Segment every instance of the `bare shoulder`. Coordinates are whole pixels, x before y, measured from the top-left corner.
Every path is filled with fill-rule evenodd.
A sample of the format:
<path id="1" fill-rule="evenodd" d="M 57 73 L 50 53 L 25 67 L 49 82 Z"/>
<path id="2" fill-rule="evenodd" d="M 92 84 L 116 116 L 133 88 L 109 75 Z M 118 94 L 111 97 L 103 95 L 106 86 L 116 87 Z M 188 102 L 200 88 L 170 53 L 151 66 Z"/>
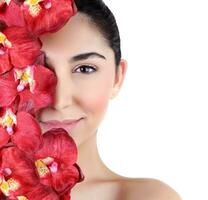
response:
<path id="1" fill-rule="evenodd" d="M 161 181 L 156 179 L 144 178 L 127 178 L 122 181 L 121 182 L 120 195 L 120 199 L 125 200 L 174 200 L 181 200 L 181 198 L 177 192 L 175 190 L 165 183 Z"/>

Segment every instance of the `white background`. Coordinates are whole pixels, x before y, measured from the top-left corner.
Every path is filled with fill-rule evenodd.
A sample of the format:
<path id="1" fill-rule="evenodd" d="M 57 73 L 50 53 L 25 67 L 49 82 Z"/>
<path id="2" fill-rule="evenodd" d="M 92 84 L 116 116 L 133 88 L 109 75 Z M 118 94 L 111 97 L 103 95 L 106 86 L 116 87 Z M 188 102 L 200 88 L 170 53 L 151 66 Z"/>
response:
<path id="1" fill-rule="evenodd" d="M 128 70 L 124 84 L 117 98 L 111 101 L 108 111 L 98 133 L 98 146 L 101 157 L 109 168 L 119 174 L 129 177 L 146 177 L 159 179 L 166 183 L 176 190 L 184 200 L 208 200 L 208 142 L 207 138 L 208 130 L 208 6 L 207 1 L 194 0 L 156 0 L 135 1 L 104 0 L 115 15 L 120 29 L 123 56 L 128 62 Z"/>

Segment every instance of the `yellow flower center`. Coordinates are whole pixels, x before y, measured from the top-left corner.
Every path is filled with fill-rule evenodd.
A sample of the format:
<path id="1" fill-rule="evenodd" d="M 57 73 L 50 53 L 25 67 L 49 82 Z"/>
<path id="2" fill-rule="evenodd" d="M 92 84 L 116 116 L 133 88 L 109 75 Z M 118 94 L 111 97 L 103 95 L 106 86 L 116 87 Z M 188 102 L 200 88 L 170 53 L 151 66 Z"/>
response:
<path id="1" fill-rule="evenodd" d="M 15 81 L 20 80 L 19 84 L 17 88 L 18 92 L 22 91 L 28 84 L 30 89 L 30 90 L 33 94 L 34 93 L 35 83 L 35 81 L 33 77 L 34 71 L 32 66 L 29 66 L 25 69 L 21 70 L 17 69 L 14 69 L 14 71 Z"/>
<path id="2" fill-rule="evenodd" d="M 55 159 L 51 157 L 47 157 L 43 159 L 39 159 L 35 161 L 35 165 L 37 170 L 40 177 L 41 178 L 46 176 L 47 174 L 52 173 L 56 173 L 58 169 L 58 163 L 53 160 Z"/>
<path id="3" fill-rule="evenodd" d="M 38 173 L 41 178 L 46 176 L 46 175 L 50 173 L 50 171 L 45 163 L 40 159 L 39 158 L 36 162 L 35 160 L 35 165 L 37 169 Z"/>
<path id="4" fill-rule="evenodd" d="M 29 4 L 32 5 L 36 5 L 41 1 L 39 0 L 28 0 Z"/>
<path id="5" fill-rule="evenodd" d="M 16 116 L 12 111 L 11 109 L 7 109 L 6 112 L 6 114 L 1 118 L 0 119 L 0 124 L 4 129 L 5 127 L 9 135 L 13 134 L 13 125 L 16 124 L 17 124 L 16 117 Z"/>
<path id="6" fill-rule="evenodd" d="M 25 0 L 24 2 L 24 6 L 28 7 L 29 12 L 32 17 L 34 17 L 38 16 L 41 11 L 42 11 L 42 7 L 46 9 L 50 9 L 52 7 L 52 3 L 51 0 L 47 0 L 48 1 L 44 2 L 45 0 Z M 44 4 L 40 6 L 39 2 L 40 3 L 43 2 L 45 3 Z"/>
<path id="7" fill-rule="evenodd" d="M 20 185 L 17 181 L 12 178 L 11 178 L 7 180 L 7 182 L 11 191 L 17 191 L 15 190 L 19 189 Z"/>
<path id="8" fill-rule="evenodd" d="M 6 181 L 4 178 L 2 181 L 2 182 L 0 186 L 0 189 L 5 196 L 9 196 L 11 191 L 13 192 L 19 189 L 20 187 L 19 181 L 18 183 L 15 179 L 11 178 Z"/>
<path id="9" fill-rule="evenodd" d="M 0 190 L 4 193 L 5 196 L 9 196 L 9 183 L 8 185 L 7 181 L 3 180 L 0 186 Z"/>
<path id="10" fill-rule="evenodd" d="M 4 42 L 6 38 L 6 37 L 1 31 L 0 36 L 0 42 L 1 44 L 4 43 Z"/>
<path id="11" fill-rule="evenodd" d="M 38 16 L 42 9 L 42 7 L 38 4 L 43 1 L 45 0 L 26 0 L 24 3 L 25 6 L 29 6 L 29 11 L 30 15 L 34 17 Z"/>
<path id="12" fill-rule="evenodd" d="M 5 35 L 5 33 L 4 35 L 1 31 L 0 34 L 0 44 L 1 44 L 6 47 L 9 48 L 13 47 L 12 46 L 12 43 L 9 41 Z"/>
<path id="13" fill-rule="evenodd" d="M 39 5 L 40 2 L 44 2 L 46 0 L 25 0 L 24 4 L 31 6 L 34 6 Z"/>
<path id="14" fill-rule="evenodd" d="M 21 80 L 29 82 L 30 74 L 27 73 L 29 72 L 24 72 L 21 77 Z"/>
<path id="15" fill-rule="evenodd" d="M 12 125 L 13 124 L 13 120 L 11 116 L 6 116 L 5 120 L 5 124 L 8 125 Z"/>

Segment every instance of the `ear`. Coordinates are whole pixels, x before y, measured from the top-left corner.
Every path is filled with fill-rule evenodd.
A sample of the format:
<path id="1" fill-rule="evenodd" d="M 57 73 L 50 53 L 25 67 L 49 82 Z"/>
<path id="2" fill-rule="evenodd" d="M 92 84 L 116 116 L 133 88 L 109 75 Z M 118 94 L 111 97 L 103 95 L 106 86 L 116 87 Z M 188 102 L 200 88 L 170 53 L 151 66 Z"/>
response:
<path id="1" fill-rule="evenodd" d="M 120 63 L 119 64 L 117 73 L 115 75 L 115 80 L 114 84 L 110 98 L 111 99 L 112 99 L 116 96 L 117 96 L 120 90 L 122 85 L 127 71 L 127 67 L 128 65 L 126 60 L 125 59 L 121 59 Z"/>

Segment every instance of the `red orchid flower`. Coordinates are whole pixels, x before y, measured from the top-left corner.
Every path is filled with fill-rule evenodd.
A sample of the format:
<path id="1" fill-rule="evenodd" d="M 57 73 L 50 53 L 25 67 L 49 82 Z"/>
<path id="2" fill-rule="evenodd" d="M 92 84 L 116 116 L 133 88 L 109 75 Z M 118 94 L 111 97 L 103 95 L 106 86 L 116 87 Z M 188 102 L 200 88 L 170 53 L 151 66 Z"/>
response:
<path id="1" fill-rule="evenodd" d="M 40 147 L 42 141 L 41 134 L 41 129 L 37 121 L 33 116 L 26 112 L 19 112 L 15 115 L 12 111 L 11 109 L 8 109 L 5 114 L 1 117 L 0 118 L 0 146 L 2 146 L 6 145 L 9 141 L 11 138 L 11 142 L 17 146 L 20 149 L 27 152 L 28 154 L 32 154 L 35 151 Z"/>
<path id="2" fill-rule="evenodd" d="M 10 199 L 23 200 L 37 200 L 41 199 L 48 200 L 58 200 L 58 195 L 50 188 L 41 184 L 40 183 L 39 178 L 36 172 L 36 169 L 34 163 L 24 152 L 13 146 L 13 147 L 4 148 L 1 152 L 1 156 L 2 160 L 1 159 L 0 178 L 0 190 L 4 195 Z"/>
<path id="3" fill-rule="evenodd" d="M 68 193 L 75 184 L 84 180 L 84 176 L 76 163 L 77 157 L 77 149 L 76 145 L 74 141 L 63 128 L 59 128 L 57 129 L 52 129 L 43 134 L 43 144 L 39 150 L 35 152 L 35 164 L 37 168 L 38 174 L 39 174 L 41 183 L 51 187 L 60 195 L 65 195 L 65 193 Z"/>
<path id="4" fill-rule="evenodd" d="M 75 9 L 73 0 L 24 0 L 22 4 L 22 8 L 27 26 L 29 30 L 37 35 L 39 35 L 48 32 L 53 32 L 57 31 L 62 27 L 64 26 L 66 22 L 70 19 L 70 17 L 74 15 L 76 10 Z"/>
<path id="5" fill-rule="evenodd" d="M 7 25 L 8 26 L 18 26 L 22 27 L 25 26 L 25 23 L 23 14 L 21 10 L 21 7 L 14 2 L 14 0 L 0 0 L 0 20 L 3 20 Z"/>
<path id="6" fill-rule="evenodd" d="M 54 99 L 54 91 L 57 83 L 57 79 L 55 73 L 43 66 L 39 65 L 35 65 L 29 66 L 23 69 L 18 69 L 14 68 L 3 77 L 0 77 L 0 105 L 7 106 L 11 104 L 15 99 L 19 95 L 20 99 L 18 107 L 18 111 L 26 111 L 32 114 L 42 108 L 48 106 L 53 103 Z"/>
<path id="7" fill-rule="evenodd" d="M 39 184 L 39 179 L 35 170 L 35 167 L 33 161 L 29 159 L 29 158 L 24 152 L 20 150 L 16 147 L 9 147 L 1 150 L 1 165 L 0 188 L 1 192 L 6 196 L 18 196 L 26 193 L 30 190 L 35 186 Z"/>
<path id="8" fill-rule="evenodd" d="M 27 28 L 19 27 L 7 27 L 1 31 L 0 32 L 0 74 L 2 74 L 10 70 L 13 66 L 17 68 L 23 68 L 28 65 L 32 65 L 35 61 L 38 56 L 40 55 L 41 41 L 39 40 L 34 36 L 25 29 Z"/>

